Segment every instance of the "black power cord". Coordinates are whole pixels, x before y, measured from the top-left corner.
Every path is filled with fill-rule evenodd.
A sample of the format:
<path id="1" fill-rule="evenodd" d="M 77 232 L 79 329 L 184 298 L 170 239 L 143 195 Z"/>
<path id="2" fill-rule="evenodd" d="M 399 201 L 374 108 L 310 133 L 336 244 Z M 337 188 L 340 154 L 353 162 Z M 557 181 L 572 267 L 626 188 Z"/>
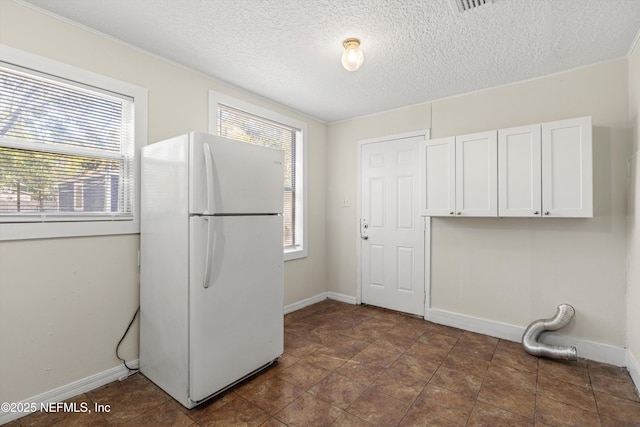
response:
<path id="1" fill-rule="evenodd" d="M 139 371 L 139 369 L 131 368 L 126 363 L 125 359 L 121 358 L 118 351 L 121 344 L 124 339 L 128 333 L 140 310 L 140 306 L 139 306 L 134 314 L 132 319 L 122 337 L 118 343 L 115 350 L 116 356 L 119 360 L 121 360 L 124 365 L 128 370 L 130 374 Z"/>

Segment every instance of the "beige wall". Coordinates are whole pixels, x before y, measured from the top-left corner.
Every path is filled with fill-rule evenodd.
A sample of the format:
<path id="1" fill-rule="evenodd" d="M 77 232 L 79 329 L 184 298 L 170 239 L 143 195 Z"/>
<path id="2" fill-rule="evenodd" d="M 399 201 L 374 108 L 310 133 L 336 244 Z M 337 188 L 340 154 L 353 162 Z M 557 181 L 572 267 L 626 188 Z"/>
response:
<path id="1" fill-rule="evenodd" d="M 19 401 L 114 367 L 120 362 L 113 355 L 115 347 L 137 306 L 139 293 L 137 259 L 139 240 L 138 235 L 122 236 L 0 242 L 0 397 L 0 401 Z M 212 89 L 308 122 L 308 177 L 309 239 L 308 258 L 285 263 L 285 305 L 326 292 L 325 267 L 325 191 L 326 125 L 224 84 L 8 0 L 0 0 L 0 43 L 68 64 L 149 88 L 149 141 L 153 142 L 189 131 L 207 131 L 208 90 Z M 137 359 L 137 324 L 123 346 L 121 354 L 128 360 Z"/>
<path id="2" fill-rule="evenodd" d="M 627 122 L 627 60 L 622 60 L 552 76 L 438 101 L 433 103 L 329 125 L 327 177 L 328 275 L 330 290 L 355 296 L 357 271 L 356 206 L 339 208 L 342 198 L 357 198 L 356 154 L 357 140 L 430 127 L 432 137 L 441 137 L 588 115 L 593 116 L 594 136 L 594 219 L 520 219 L 474 218 L 432 219 L 431 264 L 431 300 L 432 308 L 497 322 L 523 327 L 535 319 L 551 316 L 559 303 L 571 303 L 577 310 L 576 320 L 564 331 L 579 339 L 625 348 L 626 301 L 625 265 L 626 243 L 626 165 L 629 149 Z"/>
<path id="3" fill-rule="evenodd" d="M 636 43 L 635 49 L 630 57 L 629 64 L 629 117 L 632 129 L 632 151 L 630 159 L 630 176 L 628 218 L 629 241 L 627 258 L 628 268 L 627 276 L 628 284 L 627 307 L 627 346 L 631 362 L 635 364 L 636 385 L 640 388 L 640 256 L 640 171 L 638 167 L 638 159 L 640 148 L 640 43 Z"/>

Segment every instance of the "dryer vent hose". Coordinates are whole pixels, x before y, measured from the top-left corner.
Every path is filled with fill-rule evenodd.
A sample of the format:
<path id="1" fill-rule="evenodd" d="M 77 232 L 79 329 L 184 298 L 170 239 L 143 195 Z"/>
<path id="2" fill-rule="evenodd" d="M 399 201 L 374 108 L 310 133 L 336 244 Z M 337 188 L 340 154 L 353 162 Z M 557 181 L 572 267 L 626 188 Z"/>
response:
<path id="1" fill-rule="evenodd" d="M 575 314 L 575 310 L 571 305 L 565 304 L 560 304 L 553 318 L 536 320 L 529 325 L 525 331 L 522 338 L 522 343 L 525 351 L 531 355 L 554 359 L 569 360 L 578 360 L 576 346 L 555 346 L 539 343 L 538 340 L 541 334 L 546 331 L 554 331 L 559 329 L 568 324 Z"/>

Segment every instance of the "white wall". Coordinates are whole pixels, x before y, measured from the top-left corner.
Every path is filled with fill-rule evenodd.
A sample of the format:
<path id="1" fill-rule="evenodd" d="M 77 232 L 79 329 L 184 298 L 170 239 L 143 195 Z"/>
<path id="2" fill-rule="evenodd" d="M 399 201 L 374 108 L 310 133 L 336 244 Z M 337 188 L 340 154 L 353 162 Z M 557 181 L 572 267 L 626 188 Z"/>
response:
<path id="1" fill-rule="evenodd" d="M 636 384 L 640 388 L 640 241 L 640 171 L 638 166 L 639 162 L 640 142 L 640 43 L 636 43 L 635 49 L 630 57 L 629 64 L 629 117 L 632 129 L 632 150 L 630 159 L 628 221 L 629 238 L 627 260 L 628 266 L 627 279 L 628 283 L 627 306 L 627 338 L 628 358 L 627 362 Z"/>
<path id="2" fill-rule="evenodd" d="M 120 363 L 115 357 L 114 350 L 139 302 L 139 277 L 137 265 L 138 235 L 121 236 L 0 242 L 0 397 L 0 401 L 16 402 L 112 368 Z M 154 142 L 189 131 L 207 131 L 208 90 L 212 89 L 308 122 L 309 245 L 307 258 L 286 262 L 285 267 L 285 305 L 326 292 L 325 267 L 325 189 L 326 125 L 220 82 L 190 71 L 158 58 L 8 0 L 0 0 L 0 43 L 141 86 L 149 89 L 149 141 Z M 138 322 L 123 345 L 121 354 L 129 361 L 138 358 L 137 340 Z"/>
<path id="3" fill-rule="evenodd" d="M 576 308 L 576 318 L 563 332 L 577 339 L 610 345 L 624 353 L 626 321 L 626 291 L 625 268 L 626 244 L 626 163 L 629 151 L 627 112 L 627 60 L 620 60 L 548 77 L 433 102 L 434 103 L 329 125 L 327 177 L 328 257 L 328 287 L 333 291 L 355 296 L 357 271 L 356 207 L 339 208 L 341 199 L 356 197 L 356 147 L 359 139 L 413 130 L 430 126 L 432 138 L 441 137 L 588 115 L 593 116 L 594 136 L 594 219 L 524 219 L 458 218 L 432 219 L 431 266 L 431 308 L 523 328 L 533 320 L 553 315 L 558 304 L 568 302 Z"/>

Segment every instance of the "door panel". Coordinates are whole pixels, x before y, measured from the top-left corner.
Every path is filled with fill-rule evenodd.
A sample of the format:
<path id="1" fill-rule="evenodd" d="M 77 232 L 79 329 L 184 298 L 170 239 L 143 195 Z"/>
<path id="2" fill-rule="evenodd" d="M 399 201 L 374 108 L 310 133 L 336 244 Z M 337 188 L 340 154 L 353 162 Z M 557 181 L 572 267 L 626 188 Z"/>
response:
<path id="1" fill-rule="evenodd" d="M 454 215 L 455 207 L 455 137 L 449 137 L 430 140 L 421 143 L 421 175 L 422 173 L 421 182 L 422 186 L 421 195 L 421 214 L 427 216 L 449 216 Z"/>
<path id="2" fill-rule="evenodd" d="M 425 282 L 424 263 L 424 221 L 419 212 L 419 169 L 419 144 L 425 138 L 416 137 L 404 139 L 365 144 L 361 145 L 361 212 L 362 216 L 361 261 L 361 278 L 362 302 L 399 311 L 420 315 L 424 315 Z"/>
<path id="3" fill-rule="evenodd" d="M 455 169 L 456 177 L 456 197 L 456 215 L 481 216 L 497 216 L 498 211 L 497 206 L 497 135 L 495 131 L 486 132 L 457 136 L 455 149 L 456 165 Z"/>
<path id="4" fill-rule="evenodd" d="M 499 216 L 530 217 L 541 216 L 541 131 L 540 124 L 507 129 L 498 130 L 498 152 L 499 156 L 498 165 L 499 191 Z"/>
<path id="5" fill-rule="evenodd" d="M 590 117 L 579 118 L 546 123 L 542 124 L 542 190 L 544 217 L 593 217 L 592 148 L 592 130 Z"/>

